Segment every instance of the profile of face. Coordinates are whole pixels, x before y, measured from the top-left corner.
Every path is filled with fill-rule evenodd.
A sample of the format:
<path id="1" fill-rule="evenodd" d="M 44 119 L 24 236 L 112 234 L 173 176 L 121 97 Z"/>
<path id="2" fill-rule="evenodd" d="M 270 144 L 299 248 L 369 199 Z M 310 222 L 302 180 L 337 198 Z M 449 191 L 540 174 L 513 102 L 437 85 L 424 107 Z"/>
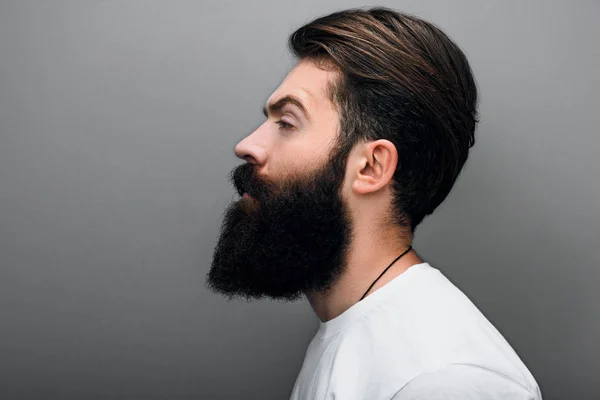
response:
<path id="1" fill-rule="evenodd" d="M 230 175 L 234 187 L 242 197 L 230 204 L 225 212 L 220 234 L 206 282 L 209 289 L 232 298 L 237 296 L 249 299 L 269 298 L 292 301 L 313 291 L 323 292 L 330 288 L 343 271 L 352 235 L 352 221 L 342 190 L 345 173 L 345 161 L 337 153 L 336 144 L 339 116 L 323 91 L 334 73 L 321 69 L 309 62 L 300 61 L 270 98 L 265 109 L 267 120 L 235 147 L 236 155 L 249 161 L 235 168 Z"/>

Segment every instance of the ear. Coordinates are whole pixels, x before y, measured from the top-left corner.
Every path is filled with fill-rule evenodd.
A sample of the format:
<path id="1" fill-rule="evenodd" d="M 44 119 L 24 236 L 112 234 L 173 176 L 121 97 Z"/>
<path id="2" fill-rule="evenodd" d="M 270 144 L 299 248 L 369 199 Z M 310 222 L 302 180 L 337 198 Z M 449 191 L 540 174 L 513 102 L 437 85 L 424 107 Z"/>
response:
<path id="1" fill-rule="evenodd" d="M 398 158 L 396 147 L 389 140 L 382 139 L 365 143 L 357 155 L 358 163 L 358 167 L 352 184 L 352 188 L 356 193 L 365 194 L 375 192 L 386 186 L 391 180 L 396 169 Z"/>

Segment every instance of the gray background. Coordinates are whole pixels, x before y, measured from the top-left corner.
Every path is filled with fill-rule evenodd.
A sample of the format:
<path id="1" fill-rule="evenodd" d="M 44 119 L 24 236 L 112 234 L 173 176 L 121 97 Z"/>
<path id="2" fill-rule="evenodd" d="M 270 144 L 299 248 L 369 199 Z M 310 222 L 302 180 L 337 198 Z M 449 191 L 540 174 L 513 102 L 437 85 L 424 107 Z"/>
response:
<path id="1" fill-rule="evenodd" d="M 296 303 L 226 301 L 203 287 L 226 204 L 237 197 L 225 176 L 242 161 L 234 156 L 233 146 L 262 123 L 261 107 L 294 64 L 285 47 L 287 36 L 298 26 L 325 13 L 353 6 L 386 5 L 418 15 L 439 25 L 463 48 L 472 65 L 481 93 L 481 122 L 471 157 L 448 200 L 417 229 L 416 251 L 458 285 L 506 337 L 535 376 L 546 399 L 591 399 L 600 397 L 600 317 L 600 233 L 600 191 L 598 162 L 600 111 L 599 1 L 390 1 L 384 2 L 320 1 L 0 1 L 0 398 L 5 399 L 286 399 L 318 322 L 306 300 Z"/>

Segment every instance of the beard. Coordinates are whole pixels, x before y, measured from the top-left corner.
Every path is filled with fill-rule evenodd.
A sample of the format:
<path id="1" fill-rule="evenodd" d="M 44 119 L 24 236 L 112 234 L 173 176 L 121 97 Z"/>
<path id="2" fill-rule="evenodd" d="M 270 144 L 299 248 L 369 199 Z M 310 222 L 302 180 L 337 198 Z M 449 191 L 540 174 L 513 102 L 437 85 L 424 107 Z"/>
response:
<path id="1" fill-rule="evenodd" d="M 313 291 L 322 293 L 330 289 L 344 270 L 351 237 L 351 216 L 340 192 L 345 170 L 344 158 L 334 153 L 324 165 L 310 172 L 308 176 L 294 174 L 278 183 L 257 176 L 253 164 L 244 164 L 237 167 L 230 173 L 230 178 L 239 194 L 249 193 L 251 198 L 244 197 L 230 204 L 225 212 L 220 234 L 206 282 L 208 289 L 231 298 L 240 297 L 247 300 L 267 297 L 278 300 L 294 301 Z"/>

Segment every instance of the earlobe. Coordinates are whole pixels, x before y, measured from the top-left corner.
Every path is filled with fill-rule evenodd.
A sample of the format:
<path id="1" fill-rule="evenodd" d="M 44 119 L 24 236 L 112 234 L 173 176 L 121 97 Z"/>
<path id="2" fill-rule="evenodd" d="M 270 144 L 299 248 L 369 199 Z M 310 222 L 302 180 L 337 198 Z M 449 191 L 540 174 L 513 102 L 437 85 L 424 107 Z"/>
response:
<path id="1" fill-rule="evenodd" d="M 368 184 L 365 180 L 366 179 L 358 178 L 353 182 L 352 187 L 353 191 L 360 194 L 365 194 L 370 192 L 372 187 L 372 184 Z"/>

